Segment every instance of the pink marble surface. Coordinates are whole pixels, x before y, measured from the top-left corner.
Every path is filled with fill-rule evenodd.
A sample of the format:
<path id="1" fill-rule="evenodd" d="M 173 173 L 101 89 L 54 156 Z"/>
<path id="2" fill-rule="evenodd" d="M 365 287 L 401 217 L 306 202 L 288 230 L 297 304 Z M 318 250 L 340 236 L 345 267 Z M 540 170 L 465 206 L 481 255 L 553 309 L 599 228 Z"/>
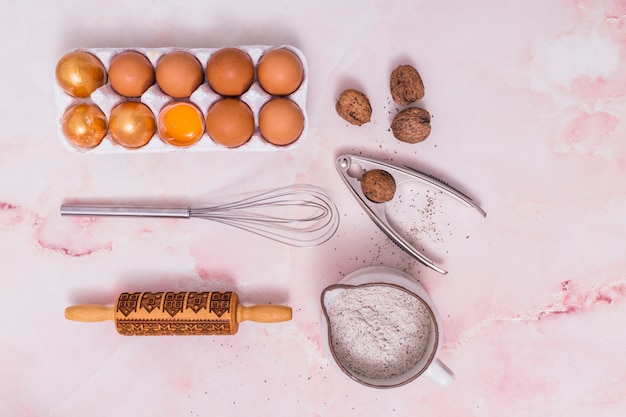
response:
<path id="1" fill-rule="evenodd" d="M 626 414 L 626 241 L 626 3 L 622 1 L 397 1 L 240 2 L 174 1 L 48 2 L 27 0 L 0 4 L 2 34 L 0 170 L 0 266 L 2 273 L 0 360 L 0 416 L 168 415 L 187 416 L 328 416 L 428 415 L 447 416 L 622 416 Z M 148 46 L 212 47 L 243 44 L 296 45 L 309 60 L 309 138 L 293 152 L 271 153 L 84 155 L 67 152 L 57 140 L 53 88 L 55 63 L 65 50 L 77 47 Z M 371 265 L 388 265 L 408 272 L 426 286 L 443 316 L 445 336 L 441 357 L 454 371 L 458 381 L 446 390 L 422 379 L 395 390 L 376 391 L 348 381 L 331 366 L 320 343 L 319 293 L 354 270 Z M 335 237 L 322 246 L 308 249 L 288 248 L 210 222 L 60 218 L 58 205 L 70 199 L 138 199 L 153 201 L 190 201 L 298 182 L 311 182 L 328 190 L 341 212 L 341 224 Z M 279 302 L 294 307 L 294 321 L 270 326 L 245 323 L 234 337 L 118 337 L 111 323 L 83 324 L 64 320 L 64 307 L 80 303 L 112 303 L 120 291 L 141 290 L 234 289 L 246 303 Z M 430 171 L 474 197 L 489 214 L 486 219 L 439 197 L 434 214 L 407 217 L 406 207 L 397 210 L 411 236 L 451 273 L 444 277 L 428 270 L 397 249 L 362 212 L 337 175 L 333 159 L 342 152 L 353 152 Z M 399 62 L 416 65 L 427 87 L 422 106 L 433 114 L 433 133 L 423 144 L 398 143 L 387 129 L 397 107 L 390 100 L 387 77 Z M 334 102 L 342 88 L 362 88 L 374 106 L 373 121 L 361 127 L 349 126 L 335 115 Z"/>

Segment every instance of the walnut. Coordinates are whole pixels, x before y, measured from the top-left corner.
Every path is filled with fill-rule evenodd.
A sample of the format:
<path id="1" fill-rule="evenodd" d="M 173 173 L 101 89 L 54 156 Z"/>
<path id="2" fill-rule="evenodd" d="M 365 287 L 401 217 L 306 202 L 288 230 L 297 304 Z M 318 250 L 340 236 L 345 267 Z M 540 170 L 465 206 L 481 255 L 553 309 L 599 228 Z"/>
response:
<path id="1" fill-rule="evenodd" d="M 409 108 L 397 113 L 392 122 L 391 127 L 394 137 L 403 142 L 410 143 L 416 143 L 424 141 L 429 135 L 431 131 L 430 119 L 430 115 L 426 110 L 419 108 Z"/>
<path id="2" fill-rule="evenodd" d="M 415 68 L 410 65 L 399 65 L 392 73 L 390 79 L 390 88 L 393 99 L 398 105 L 407 105 L 423 98 L 424 96 L 424 86 L 421 77 Z"/>
<path id="3" fill-rule="evenodd" d="M 370 103 L 366 95 L 358 90 L 349 89 L 342 92 L 336 103 L 336 110 L 339 116 L 350 123 L 359 126 L 370 121 L 372 110 Z"/>
<path id="4" fill-rule="evenodd" d="M 381 203 L 389 201 L 393 199 L 396 189 L 396 184 L 393 176 L 386 171 L 377 169 L 365 171 L 360 181 L 363 194 L 370 200 L 376 203 Z"/>

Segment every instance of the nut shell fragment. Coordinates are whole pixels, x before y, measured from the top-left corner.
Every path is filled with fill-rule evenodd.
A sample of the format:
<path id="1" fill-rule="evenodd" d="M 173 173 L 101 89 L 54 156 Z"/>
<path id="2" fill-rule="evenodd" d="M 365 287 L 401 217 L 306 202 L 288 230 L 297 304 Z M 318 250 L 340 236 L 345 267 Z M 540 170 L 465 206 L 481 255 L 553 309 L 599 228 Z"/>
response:
<path id="1" fill-rule="evenodd" d="M 355 89 L 349 89 L 342 92 L 336 103 L 336 110 L 339 116 L 350 123 L 354 125 L 360 126 L 367 123 L 371 120 L 372 109 L 369 100 L 365 94 Z"/>
<path id="2" fill-rule="evenodd" d="M 429 135 L 431 131 L 430 115 L 426 110 L 419 108 L 408 108 L 398 113 L 394 118 L 391 125 L 391 129 L 395 138 L 403 142 L 410 143 L 412 144 L 424 141 Z"/>
<path id="3" fill-rule="evenodd" d="M 374 169 L 365 172 L 361 178 L 360 183 L 363 194 L 371 201 L 378 203 L 384 203 L 392 200 L 395 194 L 396 188 L 396 184 L 393 176 L 386 171 L 378 169 Z"/>
<path id="4" fill-rule="evenodd" d="M 400 105 L 407 105 L 423 98 L 425 93 L 422 79 L 416 69 L 410 65 L 399 65 L 392 73 L 390 79 L 390 88 L 392 97 L 395 102 Z"/>

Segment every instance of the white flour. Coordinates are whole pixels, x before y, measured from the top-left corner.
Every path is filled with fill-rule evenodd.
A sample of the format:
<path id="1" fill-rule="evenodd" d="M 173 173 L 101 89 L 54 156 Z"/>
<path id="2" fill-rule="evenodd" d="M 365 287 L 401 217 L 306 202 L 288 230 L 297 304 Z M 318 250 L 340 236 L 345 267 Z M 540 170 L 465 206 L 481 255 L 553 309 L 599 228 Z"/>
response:
<path id="1" fill-rule="evenodd" d="M 331 342 L 338 361 L 355 373 L 366 377 L 384 379 L 400 375 L 408 371 L 426 354 L 433 329 L 433 317 L 424 302 L 402 290 L 388 286 L 377 285 L 351 288 L 340 291 L 327 312 L 329 317 L 332 338 Z"/>

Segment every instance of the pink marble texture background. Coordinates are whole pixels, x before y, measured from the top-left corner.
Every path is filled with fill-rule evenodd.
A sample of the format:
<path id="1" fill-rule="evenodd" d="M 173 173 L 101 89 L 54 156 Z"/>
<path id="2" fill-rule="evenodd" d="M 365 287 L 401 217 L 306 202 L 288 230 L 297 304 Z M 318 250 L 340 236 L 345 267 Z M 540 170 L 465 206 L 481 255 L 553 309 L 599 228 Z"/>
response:
<path id="1" fill-rule="evenodd" d="M 529 1 L 319 1 L 315 2 L 119 1 L 26 1 L 0 4 L 2 60 L 0 67 L 0 175 L 0 266 L 2 281 L 0 327 L 0 415 L 5 416 L 349 416 L 625 416 L 626 404 L 626 2 L 581 0 Z M 293 151 L 269 153 L 82 155 L 65 151 L 57 138 L 53 89 L 55 64 L 65 50 L 78 47 L 212 47 L 249 44 L 294 45 L 303 51 L 309 62 L 309 138 Z M 426 286 L 442 314 L 445 334 L 441 358 L 456 372 L 456 384 L 445 390 L 422 378 L 397 390 L 372 390 L 349 381 L 331 365 L 320 342 L 320 291 L 352 271 L 371 265 L 385 265 L 406 271 Z M 289 248 L 226 227 L 201 221 L 60 218 L 61 202 L 92 199 L 159 203 L 204 201 L 220 195 L 290 184 L 307 181 L 327 189 L 341 212 L 340 230 L 326 245 L 308 249 Z M 86 303 L 111 304 L 122 290 L 238 290 L 244 303 L 283 303 L 294 307 L 293 321 L 274 325 L 243 324 L 233 337 L 118 337 L 112 323 L 85 324 L 66 321 L 62 313 L 67 305 Z M 394 214 L 408 236 L 451 273 L 444 277 L 425 268 L 390 243 L 358 206 L 334 170 L 335 157 L 347 151 L 430 171 L 475 198 L 488 213 L 487 219 L 435 195 L 434 208 L 394 207 Z M 419 105 L 432 113 L 432 135 L 419 145 L 396 142 L 388 128 L 397 109 L 388 92 L 388 75 L 400 62 L 415 65 L 425 81 L 426 95 Z M 334 113 L 334 102 L 340 91 L 349 87 L 367 92 L 374 109 L 371 124 L 350 127 Z"/>

